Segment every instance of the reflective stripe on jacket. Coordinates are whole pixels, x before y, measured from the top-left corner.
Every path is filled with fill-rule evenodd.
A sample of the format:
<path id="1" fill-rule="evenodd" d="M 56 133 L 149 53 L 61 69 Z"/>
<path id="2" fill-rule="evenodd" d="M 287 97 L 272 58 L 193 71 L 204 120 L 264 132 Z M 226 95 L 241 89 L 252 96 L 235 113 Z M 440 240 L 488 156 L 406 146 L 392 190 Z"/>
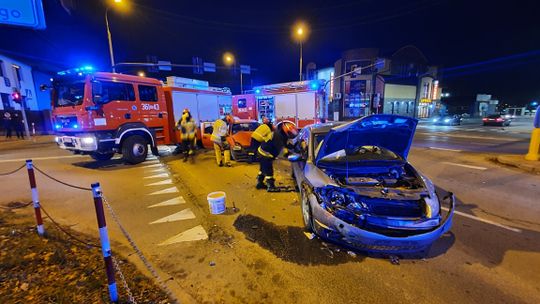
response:
<path id="1" fill-rule="evenodd" d="M 184 119 L 182 119 L 180 123 L 180 129 L 182 136 L 182 140 L 193 140 L 195 137 L 196 130 L 196 126 L 193 120 L 188 121 Z"/>
<path id="2" fill-rule="evenodd" d="M 260 147 L 258 149 L 259 154 L 266 157 L 272 158 L 276 158 L 285 149 L 285 145 L 286 141 L 278 130 L 274 130 L 271 134 L 270 140 L 261 143 Z"/>
<path id="3" fill-rule="evenodd" d="M 266 124 L 261 124 L 260 126 L 256 128 L 256 130 L 252 133 L 251 137 L 255 140 L 260 143 L 269 141 L 272 137 L 272 129 Z"/>
<path id="4" fill-rule="evenodd" d="M 222 143 L 222 137 L 226 137 L 228 134 L 228 129 L 227 125 L 225 121 L 221 119 L 219 119 L 214 122 L 213 127 L 213 131 L 211 137 L 211 141 L 215 143 L 220 144 Z"/>

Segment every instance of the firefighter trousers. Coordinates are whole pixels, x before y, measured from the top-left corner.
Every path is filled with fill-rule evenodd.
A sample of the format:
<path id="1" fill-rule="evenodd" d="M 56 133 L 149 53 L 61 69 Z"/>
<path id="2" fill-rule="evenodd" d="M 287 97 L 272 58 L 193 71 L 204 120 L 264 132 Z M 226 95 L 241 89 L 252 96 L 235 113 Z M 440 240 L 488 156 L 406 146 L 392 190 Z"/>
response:
<path id="1" fill-rule="evenodd" d="M 265 179 L 269 179 L 274 177 L 273 163 L 274 159 L 269 157 L 264 156 L 260 154 L 259 155 L 260 174 L 263 175 Z"/>
<path id="2" fill-rule="evenodd" d="M 214 143 L 214 147 L 217 165 L 230 165 L 231 159 L 230 149 L 223 149 L 221 145 Z"/>

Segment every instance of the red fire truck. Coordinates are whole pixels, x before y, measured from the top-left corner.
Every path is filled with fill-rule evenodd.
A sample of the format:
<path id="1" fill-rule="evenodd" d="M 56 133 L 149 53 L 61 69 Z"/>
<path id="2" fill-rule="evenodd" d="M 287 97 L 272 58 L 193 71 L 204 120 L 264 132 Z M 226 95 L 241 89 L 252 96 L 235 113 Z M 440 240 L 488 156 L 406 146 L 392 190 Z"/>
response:
<path id="1" fill-rule="evenodd" d="M 146 159 L 149 148 L 157 156 L 157 146 L 179 143 L 181 134 L 174 128 L 184 109 L 188 107 L 199 125 L 204 120 L 214 121 L 222 114 L 231 110 L 231 93 L 229 89 L 209 87 L 207 83 L 183 78 L 169 77 L 166 85 L 156 79 L 122 74 L 98 72 L 92 73 L 71 70 L 61 72 L 52 84 L 52 118 L 54 127 L 58 135 L 55 139 L 61 148 L 80 154 L 87 154 L 97 160 L 108 160 L 118 153 L 122 154 L 125 161 L 134 164 L 142 162 Z"/>
<path id="2" fill-rule="evenodd" d="M 324 80 L 312 80 L 310 81 L 304 81 L 274 84 L 254 87 L 252 94 L 237 95 L 233 96 L 232 103 L 232 109 L 233 115 L 242 119 L 252 119 L 261 120 L 263 116 L 275 121 L 289 120 L 296 123 L 299 128 L 326 119 L 327 108 L 324 98 Z"/>

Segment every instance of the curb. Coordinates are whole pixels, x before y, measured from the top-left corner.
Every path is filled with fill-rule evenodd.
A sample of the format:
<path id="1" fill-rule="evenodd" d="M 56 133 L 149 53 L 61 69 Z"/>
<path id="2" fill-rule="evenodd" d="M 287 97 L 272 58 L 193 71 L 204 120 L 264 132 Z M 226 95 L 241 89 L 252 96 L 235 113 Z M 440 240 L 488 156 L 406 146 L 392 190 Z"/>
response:
<path id="1" fill-rule="evenodd" d="M 540 175 L 540 162 L 538 162 L 528 161 L 523 159 L 522 161 L 518 162 L 514 160 L 506 158 L 505 156 L 497 156 L 493 157 L 489 157 L 488 159 L 493 162 L 495 163 L 520 169 L 525 172 L 537 175 Z"/>

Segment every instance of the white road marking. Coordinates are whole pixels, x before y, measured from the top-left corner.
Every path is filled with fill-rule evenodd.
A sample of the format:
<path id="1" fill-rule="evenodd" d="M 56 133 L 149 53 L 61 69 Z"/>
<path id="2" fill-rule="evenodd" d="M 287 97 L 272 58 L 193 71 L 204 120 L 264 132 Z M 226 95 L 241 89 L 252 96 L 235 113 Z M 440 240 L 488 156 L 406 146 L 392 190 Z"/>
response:
<path id="1" fill-rule="evenodd" d="M 166 173 L 160 173 L 162 174 L 151 175 L 153 176 L 147 176 L 143 178 L 145 179 L 160 178 L 166 178 L 170 176 Z"/>
<path id="2" fill-rule="evenodd" d="M 171 222 L 183 220 L 194 219 L 196 218 L 195 214 L 191 211 L 192 210 L 188 208 L 181 211 L 149 223 L 150 224 L 154 224 Z"/>
<path id="3" fill-rule="evenodd" d="M 159 203 L 149 206 L 146 208 L 151 208 L 167 206 L 178 205 L 184 204 L 186 203 L 185 199 L 181 196 Z"/>
<path id="4" fill-rule="evenodd" d="M 142 168 L 153 168 L 160 167 L 163 165 L 160 163 L 156 164 L 153 164 L 140 167 Z"/>
<path id="5" fill-rule="evenodd" d="M 478 221 L 496 226 L 504 229 L 518 233 L 520 233 L 523 231 L 520 229 L 511 227 L 501 224 L 485 219 L 478 217 L 465 213 L 459 211 L 455 211 L 454 210 L 455 214 L 472 219 Z M 445 207 L 442 207 L 443 210 L 448 211 L 449 209 Z"/>
<path id="6" fill-rule="evenodd" d="M 463 150 L 451 149 L 445 148 L 433 147 L 429 147 L 429 149 L 439 150 L 446 151 L 456 152 L 460 152 Z"/>
<path id="7" fill-rule="evenodd" d="M 449 162 L 441 162 L 444 164 L 456 166 L 468 168 L 472 169 L 481 170 L 486 170 L 489 168 L 476 166 L 461 164 Z"/>
<path id="8" fill-rule="evenodd" d="M 149 184 L 144 185 L 146 186 L 156 186 L 165 185 L 169 185 L 173 184 L 172 180 L 170 179 L 166 179 L 168 180 L 158 181 L 160 182 L 156 182 Z"/>
<path id="9" fill-rule="evenodd" d="M 167 172 L 164 168 L 160 168 L 155 170 L 149 171 L 152 173 L 162 173 Z"/>
<path id="10" fill-rule="evenodd" d="M 17 162 L 24 162 L 29 159 L 32 159 L 33 161 L 40 160 L 48 160 L 64 158 L 75 158 L 88 157 L 85 155 L 69 155 L 67 156 L 63 156 L 43 157 L 36 157 L 32 158 L 32 157 L 27 158 L 11 159 L 0 160 L 0 163 Z"/>
<path id="11" fill-rule="evenodd" d="M 157 160 L 158 158 L 156 156 L 152 155 L 153 156 L 149 156 L 148 155 L 147 160 Z"/>
<path id="12" fill-rule="evenodd" d="M 168 239 L 158 245 L 158 246 L 162 246 L 169 245 L 176 243 L 183 242 L 208 239 L 208 236 L 204 228 L 200 225 L 199 225 L 195 227 L 194 227 Z"/>
<path id="13" fill-rule="evenodd" d="M 165 189 L 150 193 L 146 195 L 157 195 L 164 194 L 177 193 L 179 192 L 177 188 L 175 187 L 172 187 Z"/>

